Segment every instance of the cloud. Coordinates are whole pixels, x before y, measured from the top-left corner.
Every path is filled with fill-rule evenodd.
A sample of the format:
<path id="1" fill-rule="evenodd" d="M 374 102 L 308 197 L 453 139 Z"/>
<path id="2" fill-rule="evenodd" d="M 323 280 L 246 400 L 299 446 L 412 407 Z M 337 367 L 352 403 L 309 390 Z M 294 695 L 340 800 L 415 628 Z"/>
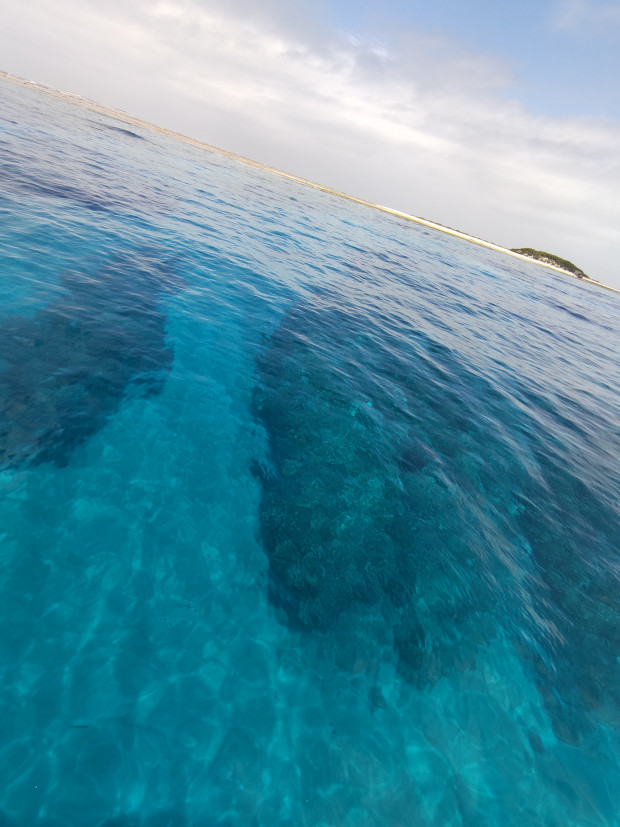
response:
<path id="1" fill-rule="evenodd" d="M 609 27 L 620 29 L 620 2 L 616 1 L 606 2 L 596 2 L 592 0 L 563 0 L 556 7 L 554 15 L 554 23 L 558 29 L 568 31 L 585 30 L 591 33 L 607 29 Z"/>
<path id="2" fill-rule="evenodd" d="M 534 246 L 568 257 L 599 278 L 613 281 L 620 237 L 620 158 L 620 125 L 614 122 L 534 116 L 504 94 L 512 78 L 508 67 L 490 55 L 469 53 L 448 39 L 411 32 L 377 31 L 372 38 L 325 27 L 310 5 L 238 0 L 159 0 L 155 2 L 109 0 L 104 9 L 93 0 L 58 0 L 51 9 L 47 0 L 11 0 L 3 19 L 11 34 L 3 45 L 5 69 L 75 91 L 168 127 L 341 190 L 438 221 L 509 246 Z"/>

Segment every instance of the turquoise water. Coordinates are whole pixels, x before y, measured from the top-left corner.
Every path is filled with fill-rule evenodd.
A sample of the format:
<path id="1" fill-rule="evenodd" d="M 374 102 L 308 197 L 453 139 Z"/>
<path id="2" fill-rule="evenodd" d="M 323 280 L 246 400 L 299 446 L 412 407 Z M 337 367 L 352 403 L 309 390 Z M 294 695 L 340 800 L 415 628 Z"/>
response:
<path id="1" fill-rule="evenodd" d="M 0 551 L 0 826 L 133 827 L 444 825 L 620 825 L 620 304 L 613 294 L 157 135 L 4 82 L 0 86 L 0 265 Z"/>

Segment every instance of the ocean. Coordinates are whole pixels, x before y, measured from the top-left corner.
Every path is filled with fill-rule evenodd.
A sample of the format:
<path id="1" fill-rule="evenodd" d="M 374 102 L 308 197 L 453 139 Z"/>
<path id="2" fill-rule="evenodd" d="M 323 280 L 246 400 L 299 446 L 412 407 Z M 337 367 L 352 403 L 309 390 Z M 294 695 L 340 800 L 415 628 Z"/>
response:
<path id="1" fill-rule="evenodd" d="M 0 82 L 0 672 L 0 826 L 7 827 L 449 827 L 620 825 L 620 296 L 540 267 L 303 185 L 216 153 L 4 80 Z"/>

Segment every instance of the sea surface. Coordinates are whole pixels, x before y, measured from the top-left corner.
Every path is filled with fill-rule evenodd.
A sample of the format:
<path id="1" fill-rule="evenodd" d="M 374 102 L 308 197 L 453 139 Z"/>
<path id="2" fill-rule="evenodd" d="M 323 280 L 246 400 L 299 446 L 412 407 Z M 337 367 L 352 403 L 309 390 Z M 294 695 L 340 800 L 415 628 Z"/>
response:
<path id="1" fill-rule="evenodd" d="M 276 176 L 269 172 L 5 81 L 0 85 L 0 827 L 538 827 L 620 825 L 620 297 L 602 289 Z"/>

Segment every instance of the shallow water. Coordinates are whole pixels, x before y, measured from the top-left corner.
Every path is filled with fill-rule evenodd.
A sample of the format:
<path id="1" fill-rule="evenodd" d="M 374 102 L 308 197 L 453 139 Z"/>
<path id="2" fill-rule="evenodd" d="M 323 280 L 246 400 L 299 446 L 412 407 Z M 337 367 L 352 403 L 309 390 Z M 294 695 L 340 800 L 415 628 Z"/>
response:
<path id="1" fill-rule="evenodd" d="M 620 823 L 620 331 L 618 298 L 600 289 L 375 211 L 11 84 L 0 82 L 0 259 L 3 274 L 0 313 L 0 665 L 0 824 L 4 827 L 177 827 L 193 825 L 361 825 L 614 825 Z"/>

